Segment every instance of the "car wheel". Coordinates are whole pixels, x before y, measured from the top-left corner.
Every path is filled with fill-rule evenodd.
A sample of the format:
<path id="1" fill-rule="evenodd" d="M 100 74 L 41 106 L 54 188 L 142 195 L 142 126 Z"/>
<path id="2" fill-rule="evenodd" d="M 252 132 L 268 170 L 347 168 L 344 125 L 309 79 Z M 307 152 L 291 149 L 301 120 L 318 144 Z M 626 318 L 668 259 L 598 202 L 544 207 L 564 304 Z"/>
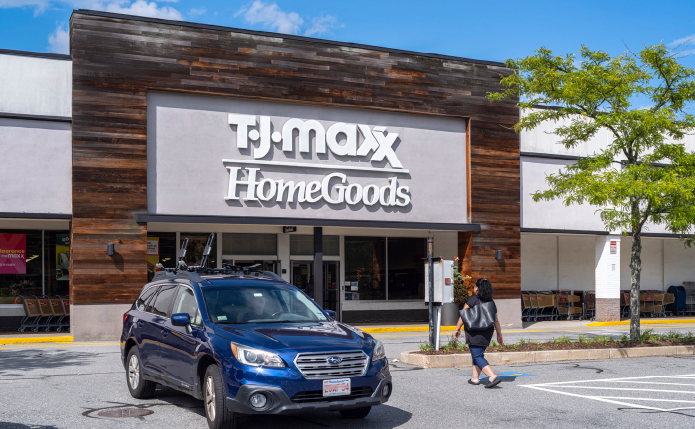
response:
<path id="1" fill-rule="evenodd" d="M 137 346 L 133 346 L 129 352 L 127 360 L 126 374 L 128 387 L 131 395 L 135 398 L 140 399 L 148 398 L 154 395 L 156 387 L 156 383 L 144 379 L 142 372 L 142 364 Z"/>
<path id="2" fill-rule="evenodd" d="M 355 409 L 341 410 L 339 412 L 343 418 L 352 419 L 360 419 L 366 417 L 370 413 L 371 405 L 366 407 L 356 408 Z"/>
<path id="3" fill-rule="evenodd" d="M 220 370 L 218 366 L 213 364 L 208 367 L 205 373 L 203 384 L 203 390 L 204 406 L 208 424 L 210 429 L 235 429 L 237 426 L 237 415 L 226 407 L 226 392 L 223 379 Z"/>

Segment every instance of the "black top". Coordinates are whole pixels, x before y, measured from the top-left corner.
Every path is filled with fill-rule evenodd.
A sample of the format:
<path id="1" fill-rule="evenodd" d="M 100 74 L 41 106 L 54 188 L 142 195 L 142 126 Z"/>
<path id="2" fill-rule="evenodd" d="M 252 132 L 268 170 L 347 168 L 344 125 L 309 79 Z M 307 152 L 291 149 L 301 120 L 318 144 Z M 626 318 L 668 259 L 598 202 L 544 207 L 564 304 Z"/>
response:
<path id="1" fill-rule="evenodd" d="M 495 328 L 494 325 L 489 328 L 481 331 L 474 331 L 470 332 L 467 330 L 465 331 L 466 343 L 470 346 L 484 347 L 488 347 L 491 341 L 492 337 Z M 481 303 L 479 299 L 476 295 L 472 295 L 465 303 L 471 308 Z M 495 308 L 495 317 L 496 315 L 496 306 Z"/>

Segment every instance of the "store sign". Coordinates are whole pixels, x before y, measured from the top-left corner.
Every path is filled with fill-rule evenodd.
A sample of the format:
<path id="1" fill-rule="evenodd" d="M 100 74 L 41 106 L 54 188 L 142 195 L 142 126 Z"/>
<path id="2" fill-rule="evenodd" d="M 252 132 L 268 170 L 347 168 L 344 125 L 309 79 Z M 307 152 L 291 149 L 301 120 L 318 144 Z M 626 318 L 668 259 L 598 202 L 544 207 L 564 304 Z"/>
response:
<path id="1" fill-rule="evenodd" d="M 236 128 L 236 149 L 253 148 L 252 159 L 222 159 L 229 173 L 229 184 L 225 200 L 263 201 L 313 203 L 321 201 L 334 205 L 340 204 L 373 206 L 378 204 L 384 207 L 407 207 L 411 202 L 408 186 L 399 185 L 397 176 L 381 179 L 380 183 L 368 184 L 350 183 L 348 174 L 337 172 L 328 173 L 322 179 L 308 182 L 268 178 L 258 179 L 263 165 L 307 169 L 357 171 L 375 173 L 408 174 L 395 152 L 394 145 L 399 133 L 389 133 L 386 127 L 380 126 L 371 127 L 363 124 L 334 123 L 326 129 L 319 121 L 294 118 L 285 121 L 280 131 L 271 132 L 271 118 L 267 116 L 228 114 L 228 124 Z M 318 156 L 330 152 L 335 156 L 352 159 L 358 162 L 345 162 L 338 165 L 312 164 L 303 162 L 262 160 L 270 154 L 272 145 L 276 144 L 283 153 L 295 153 L 295 132 L 299 154 L 312 155 L 314 151 Z M 371 162 L 387 161 L 391 168 L 374 168 Z M 310 147 L 312 134 L 315 141 L 315 150 Z M 246 167 L 239 164 L 255 165 L 259 167 Z M 246 195 L 240 197 L 242 187 Z"/>
<path id="2" fill-rule="evenodd" d="M 0 274 L 26 274 L 26 234 L 0 234 Z"/>
<path id="3" fill-rule="evenodd" d="M 368 109 L 152 91 L 148 91 L 147 174 L 147 213 L 190 216 L 218 216 L 248 218 L 282 218 L 284 225 L 294 226 L 292 219 L 312 219 L 390 222 L 467 223 L 467 187 L 460 185 L 467 182 L 466 139 L 466 123 L 465 119 Z"/>

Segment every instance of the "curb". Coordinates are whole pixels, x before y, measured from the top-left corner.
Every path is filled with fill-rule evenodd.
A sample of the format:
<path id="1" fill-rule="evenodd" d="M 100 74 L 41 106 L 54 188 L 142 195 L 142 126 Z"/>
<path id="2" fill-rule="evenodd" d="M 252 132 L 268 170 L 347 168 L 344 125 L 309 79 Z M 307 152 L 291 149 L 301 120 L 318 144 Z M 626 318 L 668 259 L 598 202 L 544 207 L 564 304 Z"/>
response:
<path id="1" fill-rule="evenodd" d="M 398 327 L 376 328 L 359 328 L 363 331 L 370 334 L 375 333 L 405 332 L 429 332 L 429 326 L 423 327 L 419 326 L 417 327 Z M 454 331 L 456 328 L 456 326 L 440 326 L 440 332 L 445 331 Z"/>
<path id="2" fill-rule="evenodd" d="M 695 323 L 695 319 L 679 319 L 677 320 L 640 320 L 640 325 L 665 324 L 691 324 Z M 587 324 L 586 326 L 613 326 L 630 325 L 630 320 L 627 321 L 598 322 L 596 322 Z"/>
<path id="3" fill-rule="evenodd" d="M 647 347 L 625 348 L 578 350 L 559 350 L 524 352 L 489 353 L 484 356 L 492 366 L 556 362 L 586 360 L 605 360 L 627 358 L 650 357 L 659 357 L 689 355 L 695 355 L 695 346 L 666 346 L 662 347 Z M 457 368 L 473 366 L 470 354 L 430 355 L 417 354 L 416 351 L 401 352 L 400 358 L 401 362 L 426 368 Z"/>
<path id="4" fill-rule="evenodd" d="M 73 342 L 73 336 L 62 336 L 58 337 L 33 337 L 11 338 L 0 338 L 0 345 L 23 344 L 48 343 L 56 343 Z"/>

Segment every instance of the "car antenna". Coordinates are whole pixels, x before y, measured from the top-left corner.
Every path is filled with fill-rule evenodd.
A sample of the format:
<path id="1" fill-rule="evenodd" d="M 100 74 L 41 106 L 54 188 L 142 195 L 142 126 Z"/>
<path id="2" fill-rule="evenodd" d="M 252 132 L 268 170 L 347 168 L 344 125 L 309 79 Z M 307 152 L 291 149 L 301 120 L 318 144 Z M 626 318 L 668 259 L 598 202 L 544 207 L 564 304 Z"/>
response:
<path id="1" fill-rule="evenodd" d="M 209 257 L 209 255 L 211 251 L 213 241 L 215 237 L 215 233 L 211 233 L 208 238 L 206 245 L 204 249 L 202 258 L 199 267 L 204 269 L 206 268 Z"/>

